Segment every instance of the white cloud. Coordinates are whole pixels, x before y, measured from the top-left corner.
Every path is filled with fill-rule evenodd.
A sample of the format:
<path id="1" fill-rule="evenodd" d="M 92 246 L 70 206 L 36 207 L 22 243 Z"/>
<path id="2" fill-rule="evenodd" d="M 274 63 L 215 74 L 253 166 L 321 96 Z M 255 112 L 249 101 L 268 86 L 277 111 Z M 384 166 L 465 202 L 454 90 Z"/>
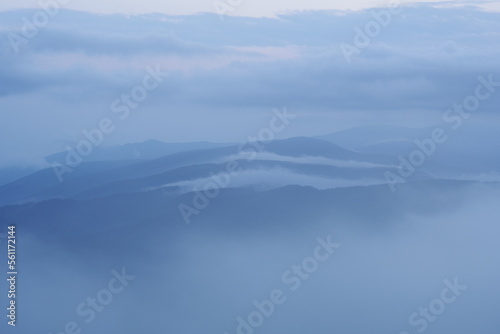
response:
<path id="1" fill-rule="evenodd" d="M 253 160 L 279 161 L 296 163 L 303 164 L 311 164 L 331 166 L 337 167 L 354 168 L 365 168 L 388 167 L 392 167 L 390 166 L 360 161 L 348 160 L 341 160 L 331 159 L 323 157 L 317 156 L 302 156 L 300 157 L 284 156 L 268 152 L 258 152 Z M 235 155 L 224 158 L 221 162 L 229 161 L 246 159 L 249 155 L 242 153 L 239 155 Z"/>
<path id="2" fill-rule="evenodd" d="M 263 168 L 261 169 L 245 170 L 232 177 L 229 186 L 230 188 L 253 187 L 268 189 L 278 188 L 289 185 L 310 186 L 320 190 L 358 186 L 378 185 L 386 183 L 385 179 L 358 178 L 349 180 L 337 178 L 328 178 L 311 175 L 299 174 L 283 168 L 271 168 L 267 169 Z M 144 190 L 149 191 L 166 187 L 171 187 L 176 186 L 182 188 L 181 192 L 191 192 L 195 189 L 202 190 L 208 184 L 214 183 L 211 177 L 188 180 L 163 185 L 160 187 L 153 187 Z"/>

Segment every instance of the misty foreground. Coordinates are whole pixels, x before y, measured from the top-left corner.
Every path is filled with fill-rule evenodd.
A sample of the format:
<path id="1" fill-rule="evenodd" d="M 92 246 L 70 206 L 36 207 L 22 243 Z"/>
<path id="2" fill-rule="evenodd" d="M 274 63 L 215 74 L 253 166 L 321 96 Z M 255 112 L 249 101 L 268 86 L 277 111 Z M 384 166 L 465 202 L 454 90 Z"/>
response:
<path id="1" fill-rule="evenodd" d="M 498 333 L 500 301 L 498 259 L 500 252 L 498 233 L 500 187 L 496 177 L 499 165 L 491 151 L 472 150 L 459 157 L 451 144 L 403 178 L 400 157 L 412 147 L 410 141 L 384 139 L 380 145 L 354 142 L 355 130 L 321 138 L 294 138 L 245 146 L 201 143 L 176 147 L 154 141 L 109 149 L 98 159 L 85 161 L 60 181 L 52 168 L 38 171 L 0 186 L 0 220 L 3 234 L 9 224 L 17 225 L 19 243 L 18 322 L 15 330 L 1 324 L 2 331 L 25 333 L 157 333 L 402 333 Z M 387 172 L 402 178 L 405 183 L 387 184 Z M 383 131 L 388 137 L 396 129 Z M 65 159 L 63 153 L 50 158 Z"/>

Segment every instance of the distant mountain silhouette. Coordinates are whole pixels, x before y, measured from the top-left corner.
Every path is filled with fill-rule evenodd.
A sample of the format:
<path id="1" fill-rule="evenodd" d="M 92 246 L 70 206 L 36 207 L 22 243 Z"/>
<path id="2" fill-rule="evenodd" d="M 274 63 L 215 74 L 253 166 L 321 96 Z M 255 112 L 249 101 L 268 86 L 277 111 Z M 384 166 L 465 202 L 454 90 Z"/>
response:
<path id="1" fill-rule="evenodd" d="M 90 194 L 104 194 L 135 191 L 149 187 L 161 186 L 165 184 L 207 177 L 212 173 L 216 173 L 226 169 L 225 165 L 234 155 L 241 154 L 239 145 L 192 150 L 172 154 L 152 160 L 138 160 L 86 162 L 75 168 L 73 172 L 65 174 L 63 182 L 59 182 L 52 168 L 42 170 L 9 184 L 0 187 L 0 205 L 12 204 L 56 198 L 69 198 L 85 192 L 84 198 Z M 280 157 L 305 158 L 303 163 L 275 160 L 266 161 L 257 156 L 254 161 L 248 162 L 249 156 L 245 160 L 240 155 L 241 166 L 247 170 L 267 168 L 282 168 L 298 174 L 313 175 L 330 178 L 360 179 L 367 178 L 377 178 L 382 180 L 384 169 L 396 167 L 396 161 L 393 157 L 381 155 L 356 153 L 323 140 L 300 137 L 264 143 L 262 152 L 272 153 Z M 325 165 L 321 162 L 307 162 L 307 158 L 318 157 L 339 161 L 372 164 L 373 168 L 367 168 Z"/>

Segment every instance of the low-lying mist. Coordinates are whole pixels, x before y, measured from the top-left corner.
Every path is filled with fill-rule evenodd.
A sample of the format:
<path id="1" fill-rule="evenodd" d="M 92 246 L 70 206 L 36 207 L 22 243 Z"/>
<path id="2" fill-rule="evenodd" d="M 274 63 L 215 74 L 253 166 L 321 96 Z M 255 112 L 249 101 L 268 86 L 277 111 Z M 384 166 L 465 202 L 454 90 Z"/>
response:
<path id="1" fill-rule="evenodd" d="M 500 212 L 498 208 L 500 189 L 476 184 L 464 190 L 465 205 L 437 211 L 405 215 L 402 219 L 388 223 L 374 219 L 365 222 L 370 228 L 331 216 L 315 221 L 292 222 L 290 229 L 258 228 L 253 233 L 239 234 L 188 225 L 177 228 L 178 235 L 168 235 L 172 230 L 158 229 L 155 234 L 139 225 L 117 236 L 125 241 L 117 243 L 87 236 L 64 243 L 44 240 L 35 235 L 24 235 L 19 258 L 19 330 L 23 333 L 198 333 L 298 333 L 457 333 L 498 334 L 500 318 L 494 311 L 500 309 L 498 260 L 500 253 L 498 243 Z M 118 277 L 117 273 L 126 283 L 121 290 Z M 363 202 L 356 209 L 363 210 Z"/>

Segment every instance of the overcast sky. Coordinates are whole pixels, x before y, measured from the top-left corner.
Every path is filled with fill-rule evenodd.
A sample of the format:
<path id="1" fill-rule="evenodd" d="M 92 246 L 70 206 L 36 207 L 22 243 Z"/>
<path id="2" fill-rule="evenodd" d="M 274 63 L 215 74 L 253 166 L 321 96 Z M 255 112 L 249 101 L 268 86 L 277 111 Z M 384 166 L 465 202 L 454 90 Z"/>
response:
<path id="1" fill-rule="evenodd" d="M 363 29 L 373 20 L 373 10 L 291 12 L 296 9 L 324 8 L 313 1 L 244 2 L 232 12 L 239 15 L 267 15 L 272 12 L 290 12 L 277 18 L 247 17 L 231 17 L 222 19 L 216 14 L 179 16 L 175 14 L 214 10 L 211 1 L 171 2 L 146 1 L 138 3 L 105 1 L 70 2 L 67 7 L 91 11 L 62 10 L 32 37 L 23 37 L 23 25 L 37 15 L 37 9 L 0 11 L 0 164 L 15 161 L 26 161 L 59 151 L 82 140 L 82 130 L 93 130 L 103 118 L 112 119 L 117 128 L 105 138 L 105 145 L 157 139 L 170 142 L 207 140 L 240 142 L 269 124 L 273 108 L 286 108 L 299 116 L 280 136 L 317 135 L 366 124 L 392 124 L 418 127 L 441 123 L 444 111 L 474 92 L 480 75 L 500 79 L 500 13 L 476 7 L 422 4 L 404 8 L 399 14 L 392 15 L 389 23 L 348 61 L 342 51 L 341 44 L 355 45 L 355 28 Z M 124 112 L 113 113 L 113 102 L 142 83 L 148 74 L 147 66 L 170 74 L 123 120 Z M 473 120 L 493 124 L 498 121 L 499 93 L 482 103 Z M 171 14 L 103 15 L 95 12 L 162 12 Z M 11 36 L 25 38 L 14 48 Z M 327 2 L 333 7 L 344 8 L 340 2 Z M 19 1 L 15 6 L 35 4 L 28 1 Z M 7 9 L 10 5 L 2 1 L 0 8 Z"/>
<path id="2" fill-rule="evenodd" d="M 439 1 L 427 0 L 351 0 L 347 1 L 343 0 L 249 0 L 220 0 L 226 3 L 240 3 L 235 10 L 227 14 L 242 16 L 271 16 L 301 10 L 323 10 L 327 9 L 350 10 L 357 10 L 367 8 L 386 6 L 390 3 L 400 3 L 407 4 L 420 2 L 441 4 L 462 5 L 472 2 L 476 5 L 480 5 L 491 10 L 500 10 L 500 4 L 496 1 L 457 1 L 443 0 Z M 105 1 L 91 0 L 82 1 L 70 0 L 63 0 L 67 3 L 64 8 L 102 13 L 123 13 L 128 14 L 151 13 L 160 13 L 172 15 L 178 15 L 193 14 L 203 12 L 216 12 L 214 4 L 218 0 L 200 0 L 178 1 L 144 0 L 140 1 L 126 0 L 109 0 Z M 0 10 L 7 10 L 21 8 L 38 7 L 39 0 L 20 0 L 13 2 L 4 1 L 0 3 Z"/>

